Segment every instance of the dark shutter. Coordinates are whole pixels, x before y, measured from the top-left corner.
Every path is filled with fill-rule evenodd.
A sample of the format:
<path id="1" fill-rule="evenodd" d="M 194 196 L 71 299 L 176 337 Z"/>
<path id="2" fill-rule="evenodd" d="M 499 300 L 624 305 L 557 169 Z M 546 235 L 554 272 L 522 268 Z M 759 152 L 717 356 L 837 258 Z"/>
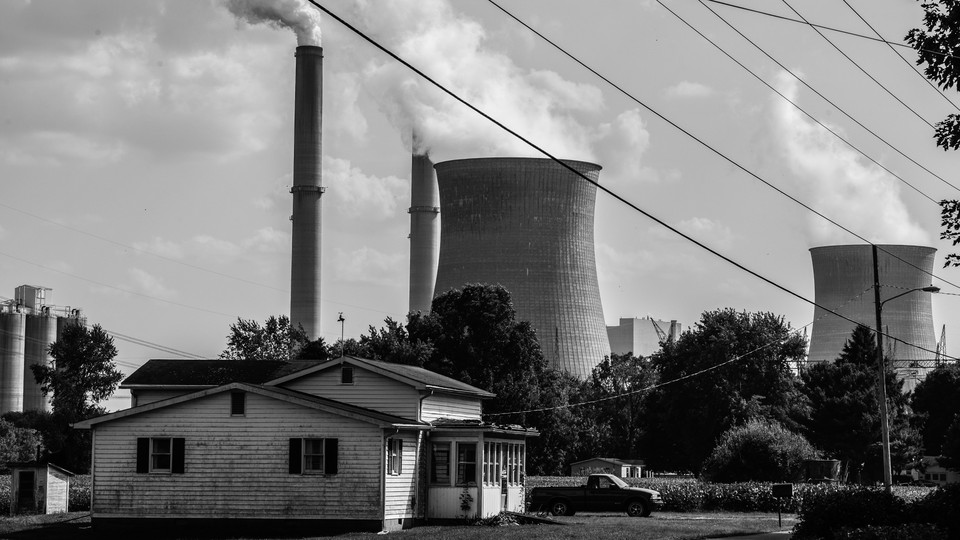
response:
<path id="1" fill-rule="evenodd" d="M 396 474 L 402 474 L 403 448 L 403 439 L 398 437 L 397 442 L 397 467 Z"/>
<path id="2" fill-rule="evenodd" d="M 289 474 L 302 474 L 302 439 L 298 438 L 289 438 Z"/>
<path id="3" fill-rule="evenodd" d="M 150 442 L 150 438 L 137 438 L 137 452 L 136 473 L 149 473 L 149 462 Z"/>
<path id="4" fill-rule="evenodd" d="M 241 416 L 245 414 L 245 392 L 231 392 L 231 415 L 239 415 Z"/>
<path id="5" fill-rule="evenodd" d="M 338 439 L 334 438 L 326 438 L 324 441 L 324 474 L 337 474 L 338 470 Z"/>
<path id="6" fill-rule="evenodd" d="M 185 438 L 172 438 L 172 465 L 171 472 L 174 474 L 183 474 L 185 471 Z"/>

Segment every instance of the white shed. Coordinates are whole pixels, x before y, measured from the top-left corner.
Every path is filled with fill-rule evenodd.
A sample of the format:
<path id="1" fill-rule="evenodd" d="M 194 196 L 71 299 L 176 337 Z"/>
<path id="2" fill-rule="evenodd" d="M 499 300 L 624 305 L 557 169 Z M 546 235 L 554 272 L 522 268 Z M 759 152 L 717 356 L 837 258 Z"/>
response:
<path id="1" fill-rule="evenodd" d="M 10 515 L 25 513 L 39 514 L 63 513 L 68 511 L 69 501 L 70 479 L 74 474 L 53 464 L 38 462 L 10 463 L 11 475 Z"/>

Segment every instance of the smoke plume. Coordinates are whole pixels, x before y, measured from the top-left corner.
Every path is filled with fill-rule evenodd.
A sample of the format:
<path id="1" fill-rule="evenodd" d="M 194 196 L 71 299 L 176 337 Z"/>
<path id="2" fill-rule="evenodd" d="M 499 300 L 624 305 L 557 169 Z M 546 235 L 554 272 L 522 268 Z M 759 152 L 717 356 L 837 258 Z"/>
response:
<path id="1" fill-rule="evenodd" d="M 279 28 L 289 28 L 297 34 L 298 45 L 306 45 L 319 46 L 321 42 L 320 13 L 315 7 L 302 0 L 226 0 L 226 6 L 238 19 L 249 24 L 266 24 Z"/>
<path id="2" fill-rule="evenodd" d="M 894 177 L 853 150 L 820 126 L 811 121 L 790 104 L 777 97 L 774 106 L 774 127 L 777 143 L 791 170 L 799 181 L 804 196 L 800 197 L 822 213 L 872 242 L 896 244 L 915 244 L 926 245 L 929 241 L 927 233 L 912 219 L 906 206 L 900 197 L 900 186 Z M 811 219 L 811 239 L 817 244 L 849 243 L 857 241 L 854 237 L 814 215 Z M 778 85 L 781 92 L 796 103 L 798 94 L 798 81 L 785 73 L 780 73 Z"/>

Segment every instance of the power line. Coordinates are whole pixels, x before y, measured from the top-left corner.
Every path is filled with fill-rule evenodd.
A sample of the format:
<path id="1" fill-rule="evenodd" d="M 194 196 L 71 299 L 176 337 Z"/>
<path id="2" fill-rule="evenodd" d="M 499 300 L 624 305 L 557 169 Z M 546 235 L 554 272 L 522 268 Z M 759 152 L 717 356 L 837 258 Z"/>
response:
<path id="1" fill-rule="evenodd" d="M 912 113 L 919 119 L 932 129 L 935 129 L 935 126 L 924 118 L 916 111 L 908 105 L 868 72 L 834 43 L 816 27 L 810 25 L 813 30 L 819 35 L 845 58 L 882 89 L 886 92 L 904 107 Z M 804 17 L 785 0 L 780 0 L 805 22 L 809 23 Z"/>
<path id="2" fill-rule="evenodd" d="M 737 168 L 816 215 L 867 244 L 874 245 L 870 241 L 824 215 L 780 189 L 699 138 L 660 113 L 605 76 L 601 74 L 571 53 L 492 0 L 487 1 L 492 4 L 508 16 L 548 43 L 566 56 L 625 96 L 679 131 Z M 932 273 L 905 260 L 878 245 L 877 248 L 884 253 L 921 272 L 957 288 L 960 286 L 937 276 Z M 505 130 L 529 144 L 545 155 L 554 158 L 541 149 L 502 125 L 491 119 Z M 627 204 L 621 197 L 615 195 L 604 187 L 577 173 L 581 177 L 594 184 L 600 189 Z M 408 64 L 404 64 L 418 73 L 421 73 Z M 466 104 L 472 109 L 478 111 L 473 105 Z M 428 78 L 434 85 L 438 84 Z M 489 119 L 483 112 L 479 113 Z M 445 92 L 451 93 L 441 86 Z M 641 213 L 648 214 L 637 208 Z"/>
<path id="3" fill-rule="evenodd" d="M 960 191 L 958 187 L 909 156 L 851 115 L 804 80 L 765 50 L 701 0 L 702 5 L 760 52 L 804 86 L 881 142 L 915 165 L 953 189 Z M 734 58 L 717 44 L 664 4 L 658 1 L 661 5 L 695 32 L 709 42 L 748 72 L 818 124 L 866 158 L 900 181 L 926 198 L 939 206 L 939 202 L 928 195 L 863 152 L 858 148 L 808 113 L 740 62 Z"/>
<path id="4" fill-rule="evenodd" d="M 898 58 L 908 65 L 920 78 L 954 108 L 960 111 L 960 108 L 938 87 L 918 70 L 915 64 L 909 61 L 905 58 L 893 47 L 889 41 L 885 40 L 882 36 L 847 0 L 842 0 L 847 7 L 876 34 L 876 36 L 882 40 Z"/>
<path id="5" fill-rule="evenodd" d="M 435 80 L 422 71 L 315 0 L 307 0 L 312 4 L 345 27 L 449 96 L 538 152 L 542 154 L 621 203 L 677 235 L 743 271 L 787 294 L 855 324 L 863 324 L 840 314 L 835 312 L 766 277 L 682 232 L 606 187 L 591 179 L 522 135 L 508 127 L 501 122 Z M 771 185 L 736 162 L 685 131 L 684 132 L 734 165 L 769 185 Z M 568 53 L 554 44 L 559 49 L 595 74 L 600 75 Z M 677 125 L 643 104 L 643 106 L 666 121 L 682 130 Z M 898 340 L 906 344 L 928 352 L 933 352 L 922 347 Z M 545 39 L 540 33 L 536 34 Z"/>
<path id="6" fill-rule="evenodd" d="M 890 46 L 895 46 L 915 50 L 909 45 L 897 42 L 886 41 L 882 37 L 880 38 L 840 29 L 784 16 L 718 0 L 705 0 L 712 3 L 778 19 L 805 25 L 829 31 L 878 42 L 883 42 Z M 922 49 L 923 51 L 950 58 L 960 58 L 952 54 L 930 49 Z"/>

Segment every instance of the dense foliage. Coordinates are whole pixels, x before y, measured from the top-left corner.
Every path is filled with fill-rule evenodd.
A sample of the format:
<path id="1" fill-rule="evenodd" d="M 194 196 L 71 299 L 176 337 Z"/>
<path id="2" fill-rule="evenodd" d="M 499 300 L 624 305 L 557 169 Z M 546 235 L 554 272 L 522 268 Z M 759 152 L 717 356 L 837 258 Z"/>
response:
<path id="1" fill-rule="evenodd" d="M 284 361 L 301 358 L 323 360 L 330 355 L 321 337 L 312 343 L 301 326 L 294 327 L 286 315 L 268 317 L 263 325 L 254 320 L 238 318 L 237 322 L 230 325 L 230 332 L 227 337 L 227 345 L 219 358 L 229 360 L 251 360 Z"/>
<path id="2" fill-rule="evenodd" d="M 741 426 L 733 427 L 721 436 L 720 441 L 703 465 L 703 475 L 705 479 L 716 482 L 736 482 L 749 481 L 772 482 L 795 481 L 800 474 L 805 460 L 819 458 L 818 453 L 803 436 L 788 430 L 776 422 L 760 419 L 754 419 Z"/>
<path id="3" fill-rule="evenodd" d="M 661 381 L 676 381 L 652 391 L 646 400 L 641 445 L 649 465 L 655 469 L 698 472 L 722 433 L 755 417 L 770 419 L 792 430 L 798 430 L 807 415 L 807 402 L 790 367 L 805 355 L 805 339 L 790 328 L 783 318 L 769 313 L 750 313 L 723 309 L 704 313 L 696 326 L 674 342 L 664 343 L 662 350 L 652 356 L 651 361 Z"/>
<path id="4" fill-rule="evenodd" d="M 952 449 L 960 446 L 960 393 L 960 366 L 953 364 L 939 367 L 928 374 L 925 379 L 918 384 L 913 393 L 911 403 L 915 416 L 915 420 L 921 432 L 924 455 L 947 455 L 945 448 Z M 954 434 L 948 439 L 948 433 Z"/>
<path id="5" fill-rule="evenodd" d="M 0 471 L 6 471 L 10 462 L 24 462 L 34 460 L 37 454 L 42 451 L 43 446 L 41 434 L 36 429 L 18 427 L 14 424 L 4 419 L 0 419 Z"/>

